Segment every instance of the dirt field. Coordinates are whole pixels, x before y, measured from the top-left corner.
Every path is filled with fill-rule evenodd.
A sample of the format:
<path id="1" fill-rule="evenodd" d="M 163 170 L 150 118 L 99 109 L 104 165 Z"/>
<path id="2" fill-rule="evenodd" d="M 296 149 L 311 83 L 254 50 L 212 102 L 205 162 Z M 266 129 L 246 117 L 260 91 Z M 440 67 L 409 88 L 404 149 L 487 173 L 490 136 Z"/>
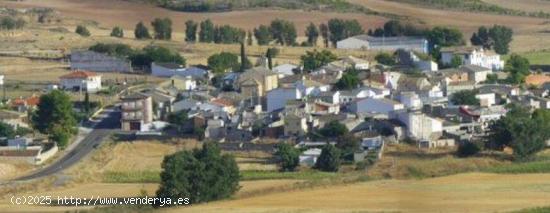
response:
<path id="1" fill-rule="evenodd" d="M 360 20 L 361 24 L 366 27 L 375 27 L 383 24 L 384 18 L 375 16 L 370 16 L 359 14 L 351 14 L 324 12 L 296 11 L 282 10 L 264 10 L 238 11 L 223 13 L 190 13 L 178 12 L 152 6 L 117 0 L 87 0 L 83 1 L 67 0 L 50 0 L 46 1 L 38 0 L 28 0 L 20 2 L 0 2 L 0 5 L 15 7 L 49 7 L 61 11 L 63 16 L 77 17 L 83 20 L 93 20 L 100 23 L 105 27 L 121 26 L 127 30 L 133 30 L 137 22 L 142 21 L 149 23 L 155 18 L 160 17 L 170 17 L 174 23 L 174 30 L 178 32 L 184 32 L 186 20 L 191 19 L 199 21 L 209 18 L 214 22 L 218 24 L 229 24 L 246 29 L 251 29 L 261 24 L 268 24 L 272 19 L 279 18 L 287 19 L 294 22 L 298 28 L 300 34 L 310 22 L 318 23 L 326 21 L 331 18 L 337 18 L 356 19 Z"/>
<path id="2" fill-rule="evenodd" d="M 523 208 L 547 205 L 550 198 L 550 175 L 546 174 L 520 175 L 501 175 L 473 173 L 438 178 L 419 180 L 385 180 L 299 191 L 272 194 L 243 199 L 213 203 L 186 208 L 169 209 L 165 212 L 308 212 L 376 212 L 380 211 L 389 212 L 395 211 L 400 212 L 502 212 Z"/>

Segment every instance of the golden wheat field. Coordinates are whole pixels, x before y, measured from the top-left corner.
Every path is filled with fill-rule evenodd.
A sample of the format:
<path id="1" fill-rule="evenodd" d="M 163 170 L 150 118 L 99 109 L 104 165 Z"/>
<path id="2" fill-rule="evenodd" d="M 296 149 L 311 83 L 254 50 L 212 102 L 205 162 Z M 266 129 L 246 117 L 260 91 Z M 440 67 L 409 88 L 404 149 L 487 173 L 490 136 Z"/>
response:
<path id="1" fill-rule="evenodd" d="M 242 199 L 218 202 L 194 206 L 190 208 L 179 208 L 169 209 L 164 212 L 458 212 L 503 212 L 530 207 L 548 205 L 550 198 L 550 175 L 546 174 L 514 175 L 503 175 L 476 173 L 463 174 L 437 178 L 418 180 L 384 180 L 337 186 L 333 186 L 295 191 L 276 193 Z"/>

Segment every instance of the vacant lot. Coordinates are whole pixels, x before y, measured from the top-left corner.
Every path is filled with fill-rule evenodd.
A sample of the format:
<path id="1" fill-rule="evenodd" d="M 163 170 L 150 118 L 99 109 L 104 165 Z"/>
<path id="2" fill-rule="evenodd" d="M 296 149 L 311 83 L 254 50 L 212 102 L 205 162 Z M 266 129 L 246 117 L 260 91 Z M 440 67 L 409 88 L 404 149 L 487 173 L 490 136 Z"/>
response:
<path id="1" fill-rule="evenodd" d="M 216 212 L 220 211 L 229 212 L 337 212 L 365 211 L 372 212 L 380 211 L 389 212 L 393 211 L 404 212 L 433 212 L 441 209 L 447 212 L 499 212 L 531 207 L 547 205 L 550 198 L 550 175 L 546 174 L 540 175 L 500 175 L 476 173 L 470 173 L 439 178 L 419 180 L 387 180 L 368 182 L 348 185 L 272 194 L 237 200 L 218 202 L 186 208 L 172 209 L 166 212 Z"/>

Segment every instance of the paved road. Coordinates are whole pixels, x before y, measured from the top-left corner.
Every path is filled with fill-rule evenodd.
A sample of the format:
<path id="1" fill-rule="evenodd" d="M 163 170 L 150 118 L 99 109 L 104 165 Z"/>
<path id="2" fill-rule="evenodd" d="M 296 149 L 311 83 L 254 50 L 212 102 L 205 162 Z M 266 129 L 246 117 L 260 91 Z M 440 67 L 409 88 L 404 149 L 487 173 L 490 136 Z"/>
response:
<path id="1" fill-rule="evenodd" d="M 38 171 L 27 176 L 21 177 L 15 180 L 21 181 L 35 179 L 51 175 L 60 172 L 65 169 L 66 169 L 75 164 L 92 151 L 107 137 L 119 127 L 120 112 L 116 111 L 112 109 L 107 109 L 99 115 L 102 119 L 98 123 L 89 122 L 84 125 L 93 128 L 91 132 L 78 144 L 68 153 L 52 164 Z"/>

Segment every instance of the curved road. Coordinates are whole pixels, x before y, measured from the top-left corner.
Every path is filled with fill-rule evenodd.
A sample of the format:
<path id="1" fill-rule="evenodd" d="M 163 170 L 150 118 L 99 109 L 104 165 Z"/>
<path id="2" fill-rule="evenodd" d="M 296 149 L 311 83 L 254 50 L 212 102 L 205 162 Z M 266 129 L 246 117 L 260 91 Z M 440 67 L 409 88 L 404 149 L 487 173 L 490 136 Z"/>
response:
<path id="1" fill-rule="evenodd" d="M 120 127 L 119 122 L 120 113 L 112 108 L 103 111 L 100 115 L 102 118 L 98 123 L 88 122 L 85 126 L 91 127 L 92 131 L 85 136 L 70 152 L 63 156 L 52 164 L 33 173 L 16 179 L 16 181 L 23 181 L 45 177 L 60 172 L 65 169 L 66 169 L 75 164 L 95 149 L 103 140 Z"/>

